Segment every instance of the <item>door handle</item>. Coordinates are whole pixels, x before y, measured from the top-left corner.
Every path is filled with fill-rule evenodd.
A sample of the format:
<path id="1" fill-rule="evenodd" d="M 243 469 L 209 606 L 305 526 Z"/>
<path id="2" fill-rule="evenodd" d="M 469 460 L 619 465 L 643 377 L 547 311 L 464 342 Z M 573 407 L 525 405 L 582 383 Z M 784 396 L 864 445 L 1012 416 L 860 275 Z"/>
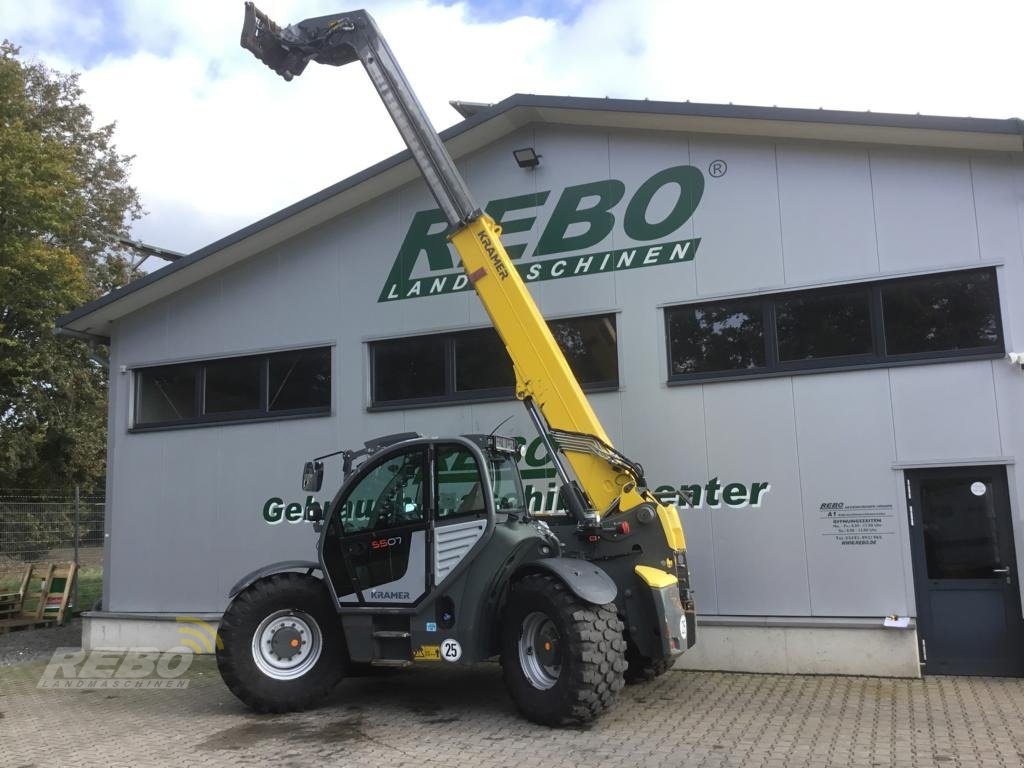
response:
<path id="1" fill-rule="evenodd" d="M 993 573 L 1007 575 L 1010 571 L 1010 567 L 1002 567 L 1004 568 L 993 569 Z"/>

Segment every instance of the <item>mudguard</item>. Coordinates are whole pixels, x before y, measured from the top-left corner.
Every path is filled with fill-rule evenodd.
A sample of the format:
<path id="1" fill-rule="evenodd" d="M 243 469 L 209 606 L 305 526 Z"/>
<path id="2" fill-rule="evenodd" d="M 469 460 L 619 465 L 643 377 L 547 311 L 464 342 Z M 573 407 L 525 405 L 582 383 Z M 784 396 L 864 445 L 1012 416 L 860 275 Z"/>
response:
<path id="1" fill-rule="evenodd" d="M 594 563 L 579 559 L 564 557 L 553 557 L 534 560 L 524 564 L 516 571 L 516 576 L 532 572 L 549 572 L 563 581 L 576 596 L 592 604 L 601 605 L 612 603 L 617 595 L 617 585 L 608 574 Z"/>
<path id="2" fill-rule="evenodd" d="M 319 562 L 294 560 L 292 561 L 284 561 L 265 566 L 248 574 L 233 586 L 228 595 L 230 601 L 239 593 L 258 580 L 271 575 L 284 572 L 304 570 L 308 572 L 321 569 Z"/>

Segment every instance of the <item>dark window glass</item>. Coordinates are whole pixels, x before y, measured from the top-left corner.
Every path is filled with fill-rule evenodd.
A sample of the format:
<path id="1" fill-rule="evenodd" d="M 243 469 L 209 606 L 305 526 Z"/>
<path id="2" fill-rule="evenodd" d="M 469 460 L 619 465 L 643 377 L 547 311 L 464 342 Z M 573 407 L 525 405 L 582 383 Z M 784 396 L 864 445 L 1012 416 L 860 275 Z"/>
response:
<path id="1" fill-rule="evenodd" d="M 888 354 L 905 354 L 973 349 L 1000 345 L 998 296 L 994 270 L 921 277 L 893 282 L 882 286 L 885 340 Z"/>
<path id="2" fill-rule="evenodd" d="M 549 322 L 550 329 L 577 379 L 583 384 L 618 384 L 617 334 L 614 314 L 602 316 L 564 319 Z"/>
<path id="3" fill-rule="evenodd" d="M 136 421 L 142 423 L 160 423 L 194 418 L 198 416 L 196 401 L 198 365 L 178 365 L 140 370 L 137 379 L 137 408 Z"/>
<path id="4" fill-rule="evenodd" d="M 994 570 L 1006 565 L 1001 561 L 995 506 L 992 485 L 987 479 L 937 478 L 921 481 L 920 487 L 928 579 L 992 579 Z"/>
<path id="5" fill-rule="evenodd" d="M 373 360 L 372 387 L 374 404 L 398 403 L 404 401 L 435 401 L 495 397 L 507 392 L 511 396 L 515 383 L 514 371 L 506 349 L 495 329 L 484 329 L 377 342 L 370 345 Z M 614 315 L 553 320 L 549 326 L 576 377 L 584 387 L 613 387 L 618 385 L 617 337 Z M 450 377 L 445 374 L 449 369 L 454 374 Z"/>
<path id="6" fill-rule="evenodd" d="M 318 411 L 330 413 L 330 347 L 263 355 L 220 359 L 187 364 L 138 369 L 135 373 L 136 399 L 135 428 L 177 424 L 198 424 L 281 416 L 289 413 Z"/>
<path id="7" fill-rule="evenodd" d="M 514 371 L 506 350 L 496 331 L 491 329 L 480 330 L 455 334 L 454 338 L 455 350 L 455 360 L 456 392 L 495 389 L 512 390 L 515 384 Z"/>
<path id="8" fill-rule="evenodd" d="M 304 409 L 330 409 L 331 363 L 329 347 L 274 354 L 269 357 L 269 396 L 268 407 L 271 412 Z"/>
<path id="9" fill-rule="evenodd" d="M 808 293 L 780 299 L 775 302 L 776 325 L 780 361 L 790 361 L 872 353 L 872 340 L 868 290 L 863 289 L 844 293 Z"/>
<path id="10" fill-rule="evenodd" d="M 444 336 L 424 336 L 415 338 L 378 342 L 373 345 L 373 398 L 375 402 L 383 402 L 446 396 L 446 342 Z"/>
<path id="11" fill-rule="evenodd" d="M 261 391 L 263 358 L 234 358 L 208 363 L 205 367 L 205 414 L 215 414 L 248 411 L 258 411 L 261 407 Z"/>
<path id="12" fill-rule="evenodd" d="M 883 281 L 672 308 L 665 310 L 669 353 L 669 379 L 690 381 L 705 378 L 721 378 L 723 374 L 766 375 L 866 366 L 913 363 L 918 355 L 924 363 L 973 356 L 997 356 L 1003 349 L 996 271 L 982 269 Z M 774 322 L 762 328 L 762 318 L 774 318 Z"/>
<path id="13" fill-rule="evenodd" d="M 765 350 L 763 326 L 763 302 L 757 299 L 727 302 L 674 308 L 668 311 L 668 327 L 671 367 L 672 374 L 746 370 L 765 366 Z"/>

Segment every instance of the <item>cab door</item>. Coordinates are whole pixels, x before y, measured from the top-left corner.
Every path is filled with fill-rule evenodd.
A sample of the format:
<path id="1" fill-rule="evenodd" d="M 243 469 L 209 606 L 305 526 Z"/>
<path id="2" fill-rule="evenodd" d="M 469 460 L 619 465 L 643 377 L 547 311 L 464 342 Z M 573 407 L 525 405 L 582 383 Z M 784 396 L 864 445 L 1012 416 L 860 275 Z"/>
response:
<path id="1" fill-rule="evenodd" d="M 482 472 L 477 454 L 464 444 L 454 443 L 441 443 L 435 447 L 435 487 L 436 500 L 433 506 L 432 580 L 435 585 L 442 585 L 458 568 L 485 534 L 494 504 L 487 482 Z"/>
<path id="2" fill-rule="evenodd" d="M 427 531 L 430 490 L 427 447 L 421 444 L 380 457 L 361 469 L 355 481 L 333 509 L 324 540 L 322 554 L 324 566 L 341 605 L 410 606 L 421 600 L 428 590 L 428 562 Z"/>

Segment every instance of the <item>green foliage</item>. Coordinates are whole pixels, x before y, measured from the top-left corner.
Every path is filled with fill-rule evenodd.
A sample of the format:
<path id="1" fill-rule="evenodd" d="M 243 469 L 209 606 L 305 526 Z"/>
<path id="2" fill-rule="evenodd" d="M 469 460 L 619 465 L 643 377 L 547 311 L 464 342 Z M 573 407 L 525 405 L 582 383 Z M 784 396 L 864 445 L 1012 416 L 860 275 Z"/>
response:
<path id="1" fill-rule="evenodd" d="M 83 343 L 52 336 L 55 318 L 129 280 L 129 261 L 118 249 L 118 240 L 142 213 L 136 190 L 127 183 L 130 157 L 118 154 L 112 143 L 113 125 L 94 127 L 92 112 L 83 102 L 77 75 L 57 73 L 41 64 L 21 62 L 18 49 L 7 41 L 0 45 L 0 298 L 0 487 L 38 488 L 101 484 L 105 471 L 106 371 L 91 359 L 91 350 Z"/>

